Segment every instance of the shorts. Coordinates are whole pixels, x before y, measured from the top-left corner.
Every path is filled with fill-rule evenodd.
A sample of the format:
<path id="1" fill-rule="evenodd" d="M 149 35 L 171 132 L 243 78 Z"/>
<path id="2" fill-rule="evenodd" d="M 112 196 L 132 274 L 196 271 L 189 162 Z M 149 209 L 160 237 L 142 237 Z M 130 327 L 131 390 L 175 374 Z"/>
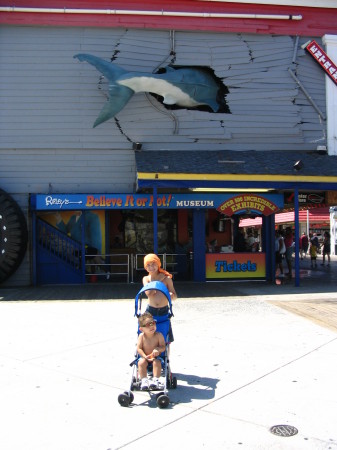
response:
<path id="1" fill-rule="evenodd" d="M 162 367 L 164 363 L 164 360 L 162 356 L 158 356 L 153 360 L 160 360 Z M 153 361 L 148 361 L 148 370 L 152 370 L 153 365 Z M 139 354 L 134 362 L 137 366 L 138 368 L 138 363 L 141 358 L 142 358 Z M 161 353 L 164 354 L 164 353 L 165 352 Z"/>
<path id="2" fill-rule="evenodd" d="M 159 308 L 151 307 L 153 306 L 148 305 L 146 309 L 146 312 L 148 312 L 154 316 L 162 316 L 169 315 L 169 307 L 167 306 Z M 173 333 L 170 318 L 169 321 L 169 326 L 168 339 L 170 343 L 174 341 Z"/>
<path id="3" fill-rule="evenodd" d="M 323 254 L 330 254 L 330 244 L 324 244 L 323 249 Z"/>
<path id="4" fill-rule="evenodd" d="M 287 260 L 291 260 L 292 258 L 293 251 L 293 247 L 291 246 L 289 247 L 287 247 L 286 250 L 285 256 Z"/>
<path id="5" fill-rule="evenodd" d="M 282 263 L 283 257 L 283 255 L 278 252 L 277 251 L 275 256 L 276 262 L 276 264 L 278 264 Z"/>

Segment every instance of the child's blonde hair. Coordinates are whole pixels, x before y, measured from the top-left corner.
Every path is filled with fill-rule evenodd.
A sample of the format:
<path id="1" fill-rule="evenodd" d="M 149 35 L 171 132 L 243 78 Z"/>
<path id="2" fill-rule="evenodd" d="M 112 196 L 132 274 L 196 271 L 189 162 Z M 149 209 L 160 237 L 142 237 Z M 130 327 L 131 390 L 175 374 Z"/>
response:
<path id="1" fill-rule="evenodd" d="M 143 327 L 147 319 L 153 320 L 153 318 L 152 314 L 148 312 L 144 312 L 141 316 L 139 316 L 138 320 L 140 328 L 141 327 Z"/>

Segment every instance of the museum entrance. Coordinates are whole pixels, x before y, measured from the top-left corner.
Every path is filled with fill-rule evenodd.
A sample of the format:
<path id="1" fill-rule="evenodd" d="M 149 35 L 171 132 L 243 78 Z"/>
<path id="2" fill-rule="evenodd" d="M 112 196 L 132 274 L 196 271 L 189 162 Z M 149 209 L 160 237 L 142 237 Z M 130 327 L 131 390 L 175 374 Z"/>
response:
<path id="1" fill-rule="evenodd" d="M 153 239 L 153 210 L 127 210 L 116 210 L 107 212 L 107 229 L 108 241 L 107 255 L 110 261 L 110 271 L 118 273 L 128 262 L 130 266 L 129 273 L 129 282 L 140 282 L 145 274 L 143 263 L 144 256 L 148 253 L 153 253 L 154 244 Z M 192 211 L 167 209 L 169 210 L 158 210 L 158 249 L 157 253 L 161 260 L 162 267 L 173 274 L 175 280 L 193 280 L 192 225 Z"/>

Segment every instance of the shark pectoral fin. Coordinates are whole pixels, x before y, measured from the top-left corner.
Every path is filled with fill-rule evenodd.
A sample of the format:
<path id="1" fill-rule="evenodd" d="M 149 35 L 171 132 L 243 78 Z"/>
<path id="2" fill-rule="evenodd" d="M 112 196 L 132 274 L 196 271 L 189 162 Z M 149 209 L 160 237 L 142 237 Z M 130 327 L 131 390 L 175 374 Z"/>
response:
<path id="1" fill-rule="evenodd" d="M 114 85 L 115 86 L 110 86 L 109 91 L 109 100 L 105 104 L 102 109 L 93 126 L 93 128 L 106 121 L 118 114 L 124 107 L 128 102 L 134 93 L 134 91 L 126 87 L 122 86 L 118 86 Z"/>
<path id="2" fill-rule="evenodd" d="M 78 54 L 73 56 L 82 62 L 85 61 L 92 65 L 100 72 L 110 81 L 114 82 L 118 77 L 126 73 L 126 70 L 116 65 L 101 58 L 88 54 Z"/>

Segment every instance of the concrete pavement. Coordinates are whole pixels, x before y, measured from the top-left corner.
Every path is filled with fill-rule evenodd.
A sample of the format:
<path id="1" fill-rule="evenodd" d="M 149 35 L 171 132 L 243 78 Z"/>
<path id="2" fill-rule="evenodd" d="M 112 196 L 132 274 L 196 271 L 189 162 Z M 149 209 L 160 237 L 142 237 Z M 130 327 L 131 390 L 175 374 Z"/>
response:
<path id="1" fill-rule="evenodd" d="M 178 387 L 169 391 L 170 403 L 167 409 L 159 409 L 149 393 L 135 391 L 133 404 L 125 409 L 117 401 L 118 395 L 130 386 L 131 368 L 136 339 L 136 320 L 133 316 L 134 299 L 140 285 L 110 285 L 0 289 L 0 375 L 1 391 L 0 414 L 0 448 L 6 450 L 80 450 L 137 449 L 157 446 L 162 449 L 180 448 L 184 445 L 194 449 L 281 449 L 306 450 L 337 449 L 337 364 L 337 335 L 335 331 L 276 305 L 271 302 L 320 302 L 336 308 L 336 259 L 330 269 L 321 267 L 309 277 L 309 269 L 302 263 L 301 287 L 295 288 L 292 282 L 279 286 L 262 283 L 208 283 L 202 286 L 194 283 L 175 283 L 179 298 L 174 304 L 173 327 L 175 338 L 171 351 L 171 368 L 178 381 Z M 295 436 L 283 437 L 271 433 L 270 428 L 276 425 L 291 425 L 299 431 Z"/>

